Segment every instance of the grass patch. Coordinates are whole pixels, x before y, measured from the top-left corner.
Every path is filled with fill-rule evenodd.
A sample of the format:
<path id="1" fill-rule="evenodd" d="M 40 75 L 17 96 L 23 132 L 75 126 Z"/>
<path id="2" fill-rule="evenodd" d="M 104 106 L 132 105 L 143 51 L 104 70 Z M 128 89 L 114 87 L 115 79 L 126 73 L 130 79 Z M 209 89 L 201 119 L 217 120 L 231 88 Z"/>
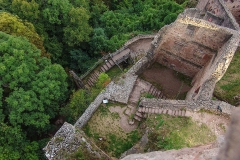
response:
<path id="1" fill-rule="evenodd" d="M 109 110 L 110 107 L 115 106 L 119 106 L 118 103 L 109 102 L 106 106 L 101 105 L 95 113 L 87 124 L 83 129 L 87 136 L 88 135 L 96 144 L 96 145 L 112 157 L 116 157 L 119 158 L 121 154 L 125 151 L 129 149 L 140 139 L 141 135 L 140 131 L 136 130 L 133 131 L 129 133 L 125 133 L 122 129 L 119 124 L 120 117 L 118 113 L 114 112 L 112 114 Z"/>
<path id="2" fill-rule="evenodd" d="M 89 152 L 85 147 L 80 146 L 80 147 L 77 151 L 72 154 L 70 154 L 66 153 L 66 160 L 101 160 L 101 159 L 94 155 L 90 153 Z"/>
<path id="3" fill-rule="evenodd" d="M 217 83 L 215 89 L 214 94 L 219 98 L 230 103 L 230 104 L 234 105 L 240 100 L 238 99 L 233 99 L 233 97 L 239 94 L 240 86 L 240 69 L 239 71 L 240 65 L 240 50 L 238 50 L 235 54 L 230 64 L 230 65 L 222 79 Z"/>
<path id="4" fill-rule="evenodd" d="M 203 125 L 199 125 L 191 120 L 191 118 L 185 117 L 175 117 L 167 115 L 153 115 L 148 118 L 146 122 L 147 126 L 152 129 L 150 133 L 149 134 L 149 142 L 146 148 L 150 148 L 152 150 L 161 150 L 178 149 L 186 147 L 191 147 L 193 146 L 205 144 L 213 141 L 217 138 L 215 136 L 206 125 L 202 124 Z"/>
<path id="5" fill-rule="evenodd" d="M 140 95 L 142 96 L 141 97 L 149 98 L 157 98 L 155 96 L 149 93 L 144 93 Z M 140 101 L 141 98 L 139 99 L 139 103 Z"/>
<path id="6" fill-rule="evenodd" d="M 189 77 L 179 72 L 175 71 L 175 74 L 177 78 L 186 84 L 190 86 L 191 86 L 191 81 L 193 80 Z"/>
<path id="7" fill-rule="evenodd" d="M 118 76 L 122 74 L 123 73 L 118 66 L 115 65 L 115 66 L 111 68 L 111 69 L 106 72 L 111 79 L 113 79 L 113 78 Z"/>

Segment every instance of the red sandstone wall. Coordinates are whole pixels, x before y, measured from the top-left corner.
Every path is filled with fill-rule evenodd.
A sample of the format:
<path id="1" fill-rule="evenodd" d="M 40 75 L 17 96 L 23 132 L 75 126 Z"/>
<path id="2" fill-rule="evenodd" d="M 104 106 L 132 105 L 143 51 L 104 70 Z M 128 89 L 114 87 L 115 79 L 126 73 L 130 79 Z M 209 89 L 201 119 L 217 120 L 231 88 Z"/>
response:
<path id="1" fill-rule="evenodd" d="M 235 18 L 238 24 L 240 25 L 240 0 L 224 0 L 224 1 L 231 12 Z"/>
<path id="2" fill-rule="evenodd" d="M 215 23 L 216 24 L 220 23 L 221 26 L 227 27 L 233 29 L 237 29 L 238 26 L 237 25 L 235 21 L 235 20 L 231 19 L 234 18 L 230 15 L 228 14 L 231 13 L 227 10 L 226 6 L 224 9 L 224 1 L 226 2 L 230 4 L 231 3 L 235 0 L 224 0 L 223 1 L 219 0 L 200 0 L 196 8 L 197 8 L 206 12 L 210 12 L 217 17 L 219 17 L 215 19 L 216 20 L 219 22 Z M 207 15 L 204 19 L 209 21 L 214 22 L 214 21 L 214 16 L 211 18 L 210 19 Z M 217 19 L 221 17 L 222 21 L 223 22 L 220 22 L 221 20 Z M 231 6 L 230 8 L 234 7 L 230 5 Z M 235 9 L 237 6 L 236 4 Z"/>
<path id="3" fill-rule="evenodd" d="M 201 28 L 197 26 L 189 25 L 181 23 L 174 23 L 165 31 L 164 36 L 161 40 L 159 45 L 155 51 L 156 56 L 155 57 L 156 62 L 160 63 L 166 66 L 175 70 L 191 77 L 194 77 L 196 74 L 204 66 L 214 57 L 218 49 L 229 39 L 230 35 L 225 32 L 218 30 L 213 30 L 206 28 Z"/>

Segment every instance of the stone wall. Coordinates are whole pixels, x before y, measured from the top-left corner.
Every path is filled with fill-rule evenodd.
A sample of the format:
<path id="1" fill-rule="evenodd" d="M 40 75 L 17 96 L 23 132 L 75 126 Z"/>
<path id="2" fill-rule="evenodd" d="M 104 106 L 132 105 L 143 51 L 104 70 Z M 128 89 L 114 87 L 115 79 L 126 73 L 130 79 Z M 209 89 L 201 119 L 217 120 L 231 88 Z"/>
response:
<path id="1" fill-rule="evenodd" d="M 139 40 L 146 39 L 152 39 L 156 36 L 153 34 L 151 35 L 138 35 L 131 39 L 126 42 L 125 42 L 124 46 L 128 46 L 135 42 Z"/>
<path id="2" fill-rule="evenodd" d="M 203 20 L 187 16 L 192 10 L 191 8 L 189 12 L 187 8 L 183 14 L 179 15 L 177 20 L 169 26 L 163 28 L 158 36 L 154 39 L 157 43 L 157 47 L 155 47 L 154 51 L 154 61 L 155 61 L 175 70 L 191 77 L 194 77 L 210 60 L 216 56 L 217 52 L 231 36 L 231 32 L 225 31 L 223 28 L 221 29 L 216 25 L 207 22 Z"/>
<path id="3" fill-rule="evenodd" d="M 88 122 L 94 113 L 102 102 L 105 97 L 105 92 L 103 92 L 99 94 L 94 101 L 95 102 L 92 102 L 82 115 L 76 122 L 74 125 L 76 127 L 80 129 Z"/>
<path id="4" fill-rule="evenodd" d="M 223 113 L 230 115 L 233 111 L 235 108 L 235 106 L 233 106 L 225 102 L 221 101 L 217 101 L 213 100 L 205 101 L 201 100 L 197 101 L 177 100 L 170 100 L 158 99 L 150 98 L 152 99 L 146 98 L 142 98 L 140 104 L 141 105 L 145 107 L 154 108 L 159 108 L 176 110 L 180 110 L 197 111 L 204 109 L 212 111 L 216 111 L 218 106 L 220 106 L 222 110 L 222 114 Z"/>
<path id="5" fill-rule="evenodd" d="M 202 76 L 197 79 L 194 83 L 192 88 L 187 95 L 188 99 L 205 99 L 203 100 L 211 99 L 211 97 L 213 93 L 215 85 L 222 77 L 226 71 L 237 48 L 238 48 L 239 38 L 238 32 L 235 32 L 229 41 L 223 45 L 221 49 L 220 48 L 217 55 L 207 67 L 206 65 L 205 71 Z"/>
<path id="6" fill-rule="evenodd" d="M 224 0 L 201 0 L 196 7 L 197 8 L 205 12 L 207 12 L 207 11 L 222 19 L 221 26 L 227 27 L 235 30 L 237 29 L 238 31 L 239 27 L 235 19 L 232 15 L 230 11 L 228 9 L 223 1 Z M 213 19 L 211 18 L 205 17 L 206 19 L 204 20 L 213 21 Z"/>
<path id="7" fill-rule="evenodd" d="M 154 61 L 164 65 L 172 69 L 182 73 L 188 76 L 193 77 L 192 88 L 189 92 L 187 96 L 187 100 L 210 100 L 216 83 L 224 74 L 237 48 L 240 41 L 238 31 L 217 25 L 211 22 L 206 21 L 203 19 L 199 19 L 193 16 L 187 16 L 191 13 L 196 13 L 200 11 L 192 9 L 187 9 L 184 13 L 179 15 L 177 20 L 170 25 L 163 28 L 155 38 L 153 42 L 153 47 Z"/>
<path id="8" fill-rule="evenodd" d="M 46 157 L 50 160 L 66 160 L 69 155 L 74 152 L 81 147 L 86 150 L 91 154 L 94 156 L 99 158 L 110 159 L 110 157 L 108 157 L 106 153 L 105 153 L 97 147 L 96 146 L 95 144 L 90 141 L 89 141 L 84 132 L 80 130 L 75 128 L 74 126 L 70 124 L 65 122 L 62 127 L 58 130 L 54 136 L 43 149 L 45 152 Z"/>
<path id="9" fill-rule="evenodd" d="M 240 25 L 240 1 L 238 0 L 224 0 L 224 1 L 234 17 L 238 24 Z"/>

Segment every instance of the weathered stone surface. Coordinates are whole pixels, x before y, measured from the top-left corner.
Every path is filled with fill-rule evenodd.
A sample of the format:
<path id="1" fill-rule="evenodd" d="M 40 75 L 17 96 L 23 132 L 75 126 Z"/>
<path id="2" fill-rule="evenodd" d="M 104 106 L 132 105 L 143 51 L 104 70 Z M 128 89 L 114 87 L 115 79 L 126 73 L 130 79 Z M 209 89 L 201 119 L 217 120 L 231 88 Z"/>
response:
<path id="1" fill-rule="evenodd" d="M 109 159 L 104 152 L 94 146 L 96 145 L 91 142 L 89 142 L 87 137 L 86 136 L 82 130 L 77 129 L 72 125 L 66 122 L 65 122 L 62 127 L 58 130 L 52 139 L 48 142 L 47 146 L 43 149 L 45 152 L 46 157 L 50 160 L 63 160 L 67 159 L 67 155 L 72 153 L 77 150 L 81 146 L 87 150 L 92 154 L 96 156 L 96 157 Z"/>
<path id="2" fill-rule="evenodd" d="M 103 92 L 99 94 L 94 101 L 95 102 L 92 102 L 82 115 L 77 121 L 74 125 L 76 127 L 80 129 L 88 122 L 94 113 L 102 102 L 105 97 L 105 92 Z"/>
<path id="3" fill-rule="evenodd" d="M 219 150 L 219 148 L 214 148 L 212 143 L 211 145 L 207 145 L 191 148 L 186 148 L 178 150 L 174 150 L 164 151 L 166 152 L 159 151 L 151 152 L 143 154 L 135 154 L 129 155 L 125 157 L 122 159 L 120 160 L 199 160 L 214 159 L 216 156 Z"/>
<path id="4" fill-rule="evenodd" d="M 163 114 L 166 114 L 167 109 L 169 113 L 171 116 L 174 110 L 175 112 L 176 110 L 175 115 L 181 115 L 179 111 L 183 110 L 184 112 L 185 110 L 192 111 L 198 111 L 202 109 L 208 109 L 206 110 L 216 111 L 218 106 L 220 106 L 222 110 L 222 114 L 223 113 L 230 115 L 233 111 L 235 108 L 235 106 L 233 106 L 225 102 L 221 101 L 210 100 L 208 101 L 196 101 L 178 100 L 169 100 L 150 98 L 152 99 L 146 98 L 142 98 L 140 104 L 141 105 L 143 106 L 143 110 L 147 105 L 149 109 L 154 108 L 163 109 Z M 143 112 L 149 112 L 149 110 L 145 111 Z"/>
<path id="5" fill-rule="evenodd" d="M 220 150 L 218 155 L 217 160 L 238 160 L 240 159 L 240 155 L 239 151 L 240 147 L 240 135 L 239 137 L 240 131 L 240 117 L 239 119 L 240 112 L 240 108 L 236 108 L 236 109 L 232 115 L 231 118 L 231 122 L 225 138 L 225 141 L 222 148 Z"/>
<path id="6" fill-rule="evenodd" d="M 105 93 L 105 97 L 113 101 L 119 102 L 127 104 L 129 97 L 130 93 L 131 93 L 134 86 L 136 80 L 138 76 L 136 75 L 134 75 L 127 73 L 124 75 L 124 79 L 122 76 L 118 81 L 114 82 L 112 81 L 107 87 Z"/>

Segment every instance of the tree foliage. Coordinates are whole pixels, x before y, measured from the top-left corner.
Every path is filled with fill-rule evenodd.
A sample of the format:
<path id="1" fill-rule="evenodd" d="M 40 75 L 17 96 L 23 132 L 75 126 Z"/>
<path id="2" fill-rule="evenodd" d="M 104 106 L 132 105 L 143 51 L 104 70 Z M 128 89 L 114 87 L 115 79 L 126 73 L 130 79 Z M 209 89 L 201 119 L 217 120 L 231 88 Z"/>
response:
<path id="1" fill-rule="evenodd" d="M 43 40 L 38 34 L 35 30 L 34 26 L 31 23 L 22 21 L 18 17 L 6 12 L 0 12 L 0 31 L 16 36 L 21 36 L 26 38 L 39 49 L 41 50 L 41 55 L 47 57 L 51 56 L 46 52 L 46 51 L 43 44 Z"/>
<path id="2" fill-rule="evenodd" d="M 40 14 L 39 8 L 39 4 L 37 3 L 33 0 L 30 1 L 30 2 L 26 0 L 13 0 L 12 3 L 11 8 L 12 12 L 16 14 L 24 19 L 28 20 L 29 21 L 33 21 L 38 19 L 39 17 L 39 12 Z"/>
<path id="3" fill-rule="evenodd" d="M 71 9 L 68 14 L 70 17 L 68 24 L 65 28 L 64 26 L 64 34 L 65 40 L 69 46 L 74 46 L 74 45 L 78 46 L 82 41 L 89 41 L 89 35 L 92 31 L 92 28 L 89 26 L 88 21 L 90 17 L 88 12 L 85 8 L 81 7 L 77 7 L 79 8 L 71 8 Z"/>
<path id="4" fill-rule="evenodd" d="M 51 64 L 50 60 L 40 56 L 40 51 L 35 46 L 28 42 L 26 38 L 11 36 L 0 31 L 0 60 L 1 96 L 1 106 L 0 111 L 2 111 L 0 130 L 2 130 L 1 134 L 9 135 L 5 137 L 1 136 L 3 140 L 0 141 L 1 150 L 3 151 L 1 156 L 5 157 L 11 153 L 12 159 L 37 159 L 35 151 L 38 147 L 37 143 L 26 139 L 26 137 L 33 137 L 27 131 L 29 127 L 32 133 L 36 134 L 48 125 L 50 119 L 55 117 L 59 109 L 59 103 L 65 99 L 65 95 L 67 88 L 66 78 L 67 76 L 65 72 L 61 66 L 56 64 Z M 8 144 L 4 142 L 8 140 Z"/>
<path id="5" fill-rule="evenodd" d="M 80 73 L 85 73 L 92 65 L 95 60 L 96 59 L 91 58 L 89 55 L 81 50 L 75 50 L 77 49 L 70 51 L 71 62 L 70 67 L 76 71 L 78 71 Z"/>

